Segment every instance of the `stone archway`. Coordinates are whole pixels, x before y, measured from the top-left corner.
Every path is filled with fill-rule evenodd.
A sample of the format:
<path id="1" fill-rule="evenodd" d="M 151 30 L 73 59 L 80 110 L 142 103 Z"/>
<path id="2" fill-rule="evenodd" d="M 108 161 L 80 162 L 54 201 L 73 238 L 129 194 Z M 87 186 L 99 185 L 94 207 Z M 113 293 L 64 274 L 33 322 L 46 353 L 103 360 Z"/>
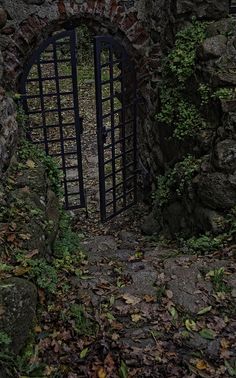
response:
<path id="1" fill-rule="evenodd" d="M 18 92 L 18 84 L 23 70 L 24 64 L 38 45 L 50 35 L 55 32 L 72 25 L 76 27 L 82 22 L 86 23 L 89 28 L 98 34 L 111 34 L 123 45 L 128 53 L 133 57 L 137 67 L 137 77 L 139 92 L 139 97 L 143 99 L 143 103 L 139 107 L 139 119 L 138 126 L 141 137 L 142 145 L 140 149 L 142 151 L 144 163 L 151 162 L 150 156 L 152 149 L 151 145 L 147 148 L 143 145 L 153 143 L 153 139 L 150 135 L 150 129 L 148 113 L 153 113 L 154 105 L 155 100 L 149 101 L 152 91 L 150 83 L 150 65 L 154 63 L 149 59 L 150 45 L 150 35 L 147 28 L 140 18 L 140 13 L 135 8 L 117 1 L 104 1 L 100 0 L 96 1 L 30 1 L 20 0 L 16 5 L 14 1 L 8 1 L 2 5 L 7 11 L 8 17 L 8 21 L 1 31 L 2 35 L 0 42 L 4 60 L 4 87 L 8 90 L 12 90 Z"/>

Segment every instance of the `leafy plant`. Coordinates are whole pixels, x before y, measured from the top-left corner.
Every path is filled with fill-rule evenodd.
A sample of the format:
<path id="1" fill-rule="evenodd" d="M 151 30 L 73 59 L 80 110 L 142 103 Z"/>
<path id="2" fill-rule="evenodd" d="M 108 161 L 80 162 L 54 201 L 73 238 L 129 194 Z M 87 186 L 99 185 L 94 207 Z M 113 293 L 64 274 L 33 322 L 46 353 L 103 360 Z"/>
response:
<path id="1" fill-rule="evenodd" d="M 229 100 L 236 98 L 236 89 L 234 88 L 221 88 L 217 90 L 216 90 L 212 96 L 214 98 Z"/>
<path id="2" fill-rule="evenodd" d="M 226 284 L 224 280 L 225 270 L 222 266 L 221 268 L 215 269 L 208 272 L 206 276 L 209 277 L 210 277 L 212 283 L 215 291 L 218 292 L 229 292 L 230 290 L 229 286 Z"/>
<path id="3" fill-rule="evenodd" d="M 213 237 L 210 235 L 205 235 L 207 234 L 197 237 L 193 237 L 185 241 L 182 240 L 183 251 L 184 250 L 188 253 L 197 253 L 204 254 L 219 249 L 222 245 L 222 239 L 219 235 L 219 237 Z"/>
<path id="4" fill-rule="evenodd" d="M 70 316 L 74 319 L 76 332 L 80 335 L 95 335 L 97 332 L 97 324 L 90 319 L 88 317 L 85 312 L 83 305 L 77 304 L 72 304 L 70 308 Z"/>

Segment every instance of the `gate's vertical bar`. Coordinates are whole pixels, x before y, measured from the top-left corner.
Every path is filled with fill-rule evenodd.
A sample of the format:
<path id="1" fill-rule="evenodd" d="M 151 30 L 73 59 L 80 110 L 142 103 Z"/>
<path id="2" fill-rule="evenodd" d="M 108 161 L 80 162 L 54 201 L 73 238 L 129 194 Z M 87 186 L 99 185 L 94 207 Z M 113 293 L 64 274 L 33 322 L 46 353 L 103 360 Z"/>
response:
<path id="1" fill-rule="evenodd" d="M 45 151 L 47 155 L 49 154 L 49 150 L 48 146 L 47 135 L 46 121 L 45 114 L 44 99 L 43 90 L 42 77 L 42 73 L 40 63 L 40 55 L 37 60 L 38 79 L 39 86 L 40 100 L 42 115 L 42 123 L 44 139 Z"/>
<path id="2" fill-rule="evenodd" d="M 138 168 L 137 163 L 138 159 L 137 140 L 137 105 L 138 101 L 137 96 L 137 75 L 135 71 L 134 74 L 134 114 L 133 133 L 133 138 L 134 158 L 134 203 L 137 203 L 137 197 L 138 181 L 137 174 Z"/>
<path id="3" fill-rule="evenodd" d="M 122 119 L 121 123 L 122 131 L 122 166 L 123 186 L 123 193 L 124 207 L 126 207 L 126 177 L 126 153 L 125 126 L 126 117 L 125 114 L 125 102 L 126 104 L 125 97 L 125 88 L 124 75 L 127 63 L 127 58 L 124 53 L 125 52 L 122 52 L 121 59 L 121 91 L 122 111 Z"/>
<path id="4" fill-rule="evenodd" d="M 85 196 L 83 180 L 83 168 L 82 159 L 81 140 L 81 136 L 82 132 L 81 128 L 79 112 L 79 105 L 78 90 L 77 67 L 77 38 L 75 29 L 71 30 L 70 42 L 71 62 L 73 86 L 74 111 L 75 117 L 75 126 L 77 146 L 77 150 L 78 172 L 79 177 L 80 197 L 80 202 L 82 207 L 86 206 L 85 205 Z"/>
<path id="5" fill-rule="evenodd" d="M 65 157 L 63 131 L 63 120 L 61 108 L 60 87 L 59 78 L 58 65 L 57 60 L 57 56 L 56 41 L 54 40 L 52 44 L 53 46 L 53 50 L 54 66 L 55 72 L 56 92 L 57 101 L 58 115 L 59 127 L 60 139 L 61 151 L 62 167 L 64 178 L 63 183 L 64 181 L 65 201 L 65 206 L 67 210 L 69 205 L 68 200 L 68 192 L 66 180 L 66 166 Z"/>
<path id="6" fill-rule="evenodd" d="M 113 195 L 113 212 L 116 213 L 116 207 L 117 209 L 116 202 L 116 175 L 115 170 L 116 172 L 115 153 L 115 125 L 114 104 L 114 87 L 113 80 L 114 76 L 113 67 L 113 56 L 112 45 L 110 45 L 109 48 L 109 62 L 110 82 L 110 104 L 111 112 L 110 110 L 111 116 L 111 129 L 112 159 L 112 175 Z"/>
<path id="7" fill-rule="evenodd" d="M 100 199 L 100 206 L 101 220 L 104 222 L 106 219 L 106 207 L 105 188 L 105 184 L 104 161 L 103 138 L 103 131 L 102 108 L 102 96 L 101 73 L 101 58 L 100 60 L 101 52 L 101 45 L 99 37 L 94 37 L 94 53 L 95 75 L 95 79 L 96 101 L 96 105 L 97 131 L 98 152 L 99 172 L 99 177 Z"/>

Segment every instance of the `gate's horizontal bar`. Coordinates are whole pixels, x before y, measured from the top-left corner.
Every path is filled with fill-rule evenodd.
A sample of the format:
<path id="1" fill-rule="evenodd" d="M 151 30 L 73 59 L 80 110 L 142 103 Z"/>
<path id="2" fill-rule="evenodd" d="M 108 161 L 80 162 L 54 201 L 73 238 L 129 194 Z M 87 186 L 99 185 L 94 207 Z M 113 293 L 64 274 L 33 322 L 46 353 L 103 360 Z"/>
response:
<path id="1" fill-rule="evenodd" d="M 115 189 L 119 188 L 119 187 L 124 185 L 126 183 L 137 176 L 133 175 L 127 178 L 123 181 L 118 184 L 115 184 L 117 185 L 111 187 L 104 192 L 107 193 L 108 193 Z M 123 169 L 119 170 L 122 171 L 122 170 Z"/>
<path id="2" fill-rule="evenodd" d="M 104 150 L 106 150 L 119 143 L 125 142 L 126 141 L 130 138 L 134 136 L 133 132 L 132 134 L 129 135 L 124 138 L 122 138 L 116 141 L 113 141 L 115 142 L 108 145 L 104 146 Z"/>
<path id="3" fill-rule="evenodd" d="M 45 59 L 39 61 L 41 65 L 42 64 L 50 64 L 50 63 L 54 64 L 56 62 L 53 60 L 43 60 Z M 71 59 L 69 58 L 67 59 L 59 59 L 58 58 L 57 63 L 71 63 Z"/>
<path id="4" fill-rule="evenodd" d="M 45 125 L 45 128 L 43 125 L 37 126 L 33 126 L 29 128 L 30 131 L 33 130 L 47 129 L 54 128 L 58 128 L 59 130 L 59 125 L 57 124 L 53 124 L 51 125 Z M 71 126 L 75 126 L 75 123 L 66 123 L 64 124 L 63 122 L 62 126 L 64 127 L 64 126 L 66 127 L 69 126 L 67 127 Z"/>
<path id="5" fill-rule="evenodd" d="M 45 109 L 44 111 L 44 115 L 46 113 L 52 113 L 59 112 L 59 109 Z M 70 107 L 72 108 L 62 108 L 61 107 L 60 112 L 66 111 L 70 111 L 74 110 L 74 107 Z M 28 112 L 28 115 L 37 114 L 42 114 L 42 110 L 38 111 L 36 111 Z"/>
<path id="6" fill-rule="evenodd" d="M 104 165 L 109 163 L 113 161 L 115 160 L 113 159 L 117 159 L 121 157 L 125 154 L 125 155 L 129 153 L 134 151 L 133 147 L 132 149 L 126 150 L 126 151 L 121 153 L 118 155 L 117 155 L 106 161 L 104 161 Z"/>
<path id="7" fill-rule="evenodd" d="M 46 81 L 57 80 L 55 79 L 60 80 L 69 79 L 73 79 L 72 76 L 73 75 L 61 75 L 63 76 L 53 77 L 54 76 L 45 78 L 42 77 L 40 80 L 41 82 Z M 27 79 L 26 81 L 26 85 L 27 83 L 38 82 L 39 80 L 37 77 L 36 79 L 32 78 L 34 79 Z"/>
<path id="8" fill-rule="evenodd" d="M 43 97 L 43 98 L 46 97 L 51 97 L 56 96 L 54 97 L 58 96 L 58 93 L 46 93 L 48 94 L 43 94 L 43 96 L 39 95 L 31 95 L 25 94 L 21 95 L 21 97 L 25 97 L 27 100 L 30 99 L 39 99 Z M 66 95 L 70 95 L 74 93 L 70 91 L 71 92 L 60 92 L 60 97 Z"/>
<path id="9" fill-rule="evenodd" d="M 106 63 L 101 65 L 101 69 L 102 68 L 110 67 L 111 65 L 112 63 L 112 65 L 121 63 L 126 62 L 122 59 L 117 59 L 119 60 L 115 60 L 112 62 Z"/>
<path id="10" fill-rule="evenodd" d="M 135 191 L 135 188 L 134 187 L 130 189 L 126 192 L 119 196 L 115 198 L 115 201 L 116 202 L 121 199 L 123 199 L 128 195 Z M 114 204 L 114 201 L 112 201 L 108 202 L 105 206 L 107 207 L 113 204 Z"/>
<path id="11" fill-rule="evenodd" d="M 105 176 L 104 177 L 105 180 L 113 176 L 113 175 L 121 172 L 125 169 L 125 170 L 131 166 L 134 165 L 134 161 L 131 162 L 123 167 L 121 168 L 120 168 L 114 172 L 111 173 Z M 127 178 L 127 180 L 131 178 L 130 177 L 132 178 L 132 176 L 128 177 L 130 178 Z M 134 176 L 135 178 L 135 175 Z"/>
<path id="12" fill-rule="evenodd" d="M 111 84 L 112 83 L 121 79 L 121 75 L 118 76 L 113 78 L 112 78 L 109 80 L 101 81 L 101 85 Z"/>

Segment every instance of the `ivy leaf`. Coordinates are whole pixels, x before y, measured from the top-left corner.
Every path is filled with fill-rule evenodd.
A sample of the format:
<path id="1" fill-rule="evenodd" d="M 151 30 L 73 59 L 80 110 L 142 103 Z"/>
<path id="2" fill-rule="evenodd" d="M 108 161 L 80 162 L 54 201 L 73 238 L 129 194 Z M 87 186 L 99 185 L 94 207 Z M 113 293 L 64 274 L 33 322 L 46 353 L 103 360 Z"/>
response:
<path id="1" fill-rule="evenodd" d="M 210 329 L 206 328 L 203 329 L 199 332 L 200 336 L 206 339 L 211 340 L 215 339 L 216 335 L 214 331 Z"/>
<path id="2" fill-rule="evenodd" d="M 124 361 L 122 359 L 121 364 L 121 365 L 119 369 L 119 377 L 122 378 L 128 378 L 128 369 Z"/>

